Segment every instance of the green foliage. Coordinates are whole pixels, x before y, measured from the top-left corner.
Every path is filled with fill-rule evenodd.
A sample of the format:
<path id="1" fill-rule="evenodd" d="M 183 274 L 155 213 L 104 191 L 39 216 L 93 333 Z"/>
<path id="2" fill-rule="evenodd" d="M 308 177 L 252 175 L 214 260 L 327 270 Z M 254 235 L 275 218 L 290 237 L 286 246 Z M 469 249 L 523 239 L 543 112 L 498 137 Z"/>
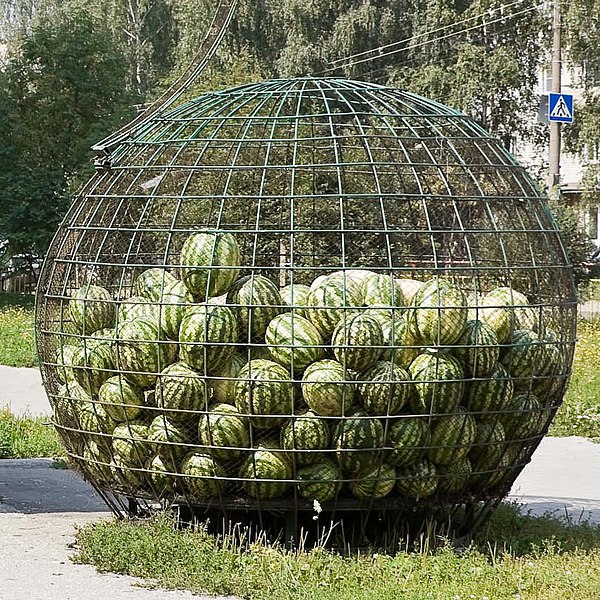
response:
<path id="1" fill-rule="evenodd" d="M 34 335 L 33 296 L 22 296 L 0 293 L 0 364 L 15 367 L 33 367 L 37 362 L 37 356 L 35 346 Z"/>
<path id="2" fill-rule="evenodd" d="M 233 537 L 215 538 L 202 529 L 177 531 L 169 517 L 160 516 L 145 523 L 126 521 L 101 522 L 84 527 L 78 534 L 80 547 L 77 561 L 94 564 L 100 570 L 140 576 L 166 587 L 189 589 L 196 593 L 229 594 L 251 599 L 338 600 L 383 600 L 401 598 L 417 600 L 432 600 L 442 598 L 481 598 L 535 600 L 541 598 L 581 599 L 595 597 L 600 581 L 600 529 L 587 525 L 569 526 L 551 519 L 523 517 L 515 507 L 506 506 L 493 517 L 489 528 L 478 537 L 477 543 L 458 554 L 447 541 L 441 541 L 436 549 L 425 544 L 414 551 L 382 554 L 371 551 L 342 555 L 320 547 L 310 550 L 288 551 L 277 545 L 261 542 L 241 546 Z"/>
<path id="3" fill-rule="evenodd" d="M 6 410 L 0 410 L 0 458 L 51 458 L 64 456 L 64 452 L 58 435 L 47 418 L 16 417 Z"/>

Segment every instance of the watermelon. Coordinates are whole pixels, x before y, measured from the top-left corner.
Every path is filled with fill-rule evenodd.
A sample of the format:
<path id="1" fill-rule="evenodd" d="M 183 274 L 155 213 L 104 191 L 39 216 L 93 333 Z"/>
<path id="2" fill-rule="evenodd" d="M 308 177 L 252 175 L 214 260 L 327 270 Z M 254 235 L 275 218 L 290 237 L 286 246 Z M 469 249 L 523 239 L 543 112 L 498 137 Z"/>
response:
<path id="1" fill-rule="evenodd" d="M 55 359 L 56 367 L 56 376 L 59 382 L 64 384 L 75 379 L 72 367 L 73 365 L 73 359 L 79 346 L 70 344 L 64 344 L 58 348 Z"/>
<path id="2" fill-rule="evenodd" d="M 287 492 L 291 486 L 292 472 L 292 465 L 283 452 L 279 451 L 275 443 L 266 443 L 261 445 L 247 456 L 240 469 L 239 476 L 242 480 L 242 484 L 247 493 L 254 498 L 265 499 L 279 498 Z"/>
<path id="3" fill-rule="evenodd" d="M 467 456 L 475 441 L 477 431 L 476 420 L 463 408 L 458 406 L 454 413 L 441 417 L 435 421 L 431 429 L 431 444 L 427 452 L 427 457 L 437 465 L 448 465 Z"/>
<path id="4" fill-rule="evenodd" d="M 56 423 L 65 427 L 69 427 L 77 429 L 79 423 L 78 416 L 80 413 L 82 404 L 91 404 L 91 398 L 87 392 L 74 380 L 70 380 L 65 384 L 59 387 L 56 396 L 49 396 L 53 407 L 53 416 Z"/>
<path id="5" fill-rule="evenodd" d="M 438 467 L 438 473 L 440 477 L 438 484 L 438 491 L 444 493 L 457 494 L 465 490 L 473 472 L 473 468 L 471 462 L 468 457 L 463 457 L 443 466 Z"/>
<path id="6" fill-rule="evenodd" d="M 378 359 L 383 351 L 384 341 L 382 327 L 376 318 L 366 313 L 362 313 L 348 319 L 342 318 L 334 330 L 332 337 L 332 345 L 335 358 L 347 369 L 362 371 L 370 368 Z"/>
<path id="7" fill-rule="evenodd" d="M 140 387 L 149 387 L 154 385 L 158 374 L 175 360 L 178 346 L 171 342 L 166 342 L 161 339 L 158 323 L 149 320 L 140 318 L 121 323 L 117 330 L 117 338 L 113 346 L 113 356 L 115 366 L 127 380 Z"/>
<path id="8" fill-rule="evenodd" d="M 546 415 L 541 406 L 539 399 L 532 393 L 526 392 L 515 394 L 509 403 L 504 408 L 505 412 L 499 415 L 499 420 L 503 424 L 506 434 L 507 440 L 528 440 L 533 437 L 539 435 L 546 420 Z"/>
<path id="9" fill-rule="evenodd" d="M 218 479 L 225 477 L 225 472 L 222 466 L 211 455 L 198 451 L 194 451 L 187 454 L 182 461 L 180 470 L 183 475 L 183 486 L 193 498 L 204 499 L 208 499 L 216 497 L 225 491 L 226 483 L 224 479 Z"/>
<path id="10" fill-rule="evenodd" d="M 115 304 L 109 291 L 100 286 L 87 284 L 76 290 L 69 302 L 68 311 L 77 332 L 86 335 L 101 329 L 113 327 L 115 323 Z"/>
<path id="11" fill-rule="evenodd" d="M 522 465 L 517 463 L 520 449 L 516 444 L 509 444 L 504 447 L 503 452 L 498 460 L 492 463 L 484 464 L 480 462 L 474 466 L 473 475 L 472 480 L 479 485 L 482 490 L 486 490 L 508 479 L 512 478 L 514 472 L 520 469 Z"/>
<path id="12" fill-rule="evenodd" d="M 200 231 L 189 236 L 183 244 L 180 255 L 180 262 L 183 282 L 197 301 L 203 301 L 210 297 L 220 296 L 229 290 L 238 276 L 241 263 L 240 248 L 234 236 L 229 233 L 210 231 Z"/>
<path id="13" fill-rule="evenodd" d="M 171 283 L 178 281 L 173 275 L 164 269 L 156 267 L 154 267 L 144 271 L 135 278 L 133 285 L 134 297 L 144 297 L 152 303 L 157 303 L 160 299 L 166 286 Z M 136 319 L 136 313 L 131 316 Z M 149 315 L 144 315 L 147 319 Z M 127 307 L 123 310 L 128 311 Z"/>
<path id="14" fill-rule="evenodd" d="M 90 395 L 95 396 L 104 382 L 115 374 L 115 367 L 110 343 L 103 340 L 97 340 L 85 339 L 83 345 L 78 347 L 74 350 L 71 358 L 73 375 L 75 379 Z"/>
<path id="15" fill-rule="evenodd" d="M 421 340 L 426 345 L 447 345 L 456 343 L 462 334 L 466 325 L 468 310 L 466 299 L 462 291 L 450 282 L 440 277 L 435 277 L 422 285 L 416 293 L 412 301 L 412 308 L 408 312 L 408 321 L 414 336 Z"/>
<path id="16" fill-rule="evenodd" d="M 194 300 L 192 295 L 186 287 L 184 283 L 179 281 L 174 281 L 166 284 L 158 301 L 158 321 L 162 330 L 167 337 L 174 340 L 178 339 L 180 325 L 187 308 Z"/>
<path id="17" fill-rule="evenodd" d="M 492 465 L 497 463 L 504 451 L 506 443 L 506 436 L 504 428 L 500 421 L 495 420 L 491 421 L 478 421 L 474 443 L 469 455 L 469 457 L 475 467 L 474 471 L 481 470 L 481 466 Z"/>
<path id="18" fill-rule="evenodd" d="M 375 416 L 396 415 L 407 403 L 410 397 L 416 392 L 409 373 L 405 370 L 389 361 L 378 361 L 371 367 L 359 375 L 360 384 L 358 382 L 359 403 L 367 413 Z"/>
<path id="19" fill-rule="evenodd" d="M 462 367 L 456 358 L 446 352 L 430 351 L 419 355 L 410 365 L 409 371 L 415 383 L 416 393 L 410 396 L 409 403 L 412 412 L 419 414 L 441 414 L 453 412 L 458 406 L 463 396 L 465 388 L 465 377 Z"/>
<path id="20" fill-rule="evenodd" d="M 349 317 L 357 313 L 357 308 L 363 304 L 360 286 L 355 280 L 343 273 L 336 273 L 325 277 L 318 285 L 311 289 L 306 300 L 308 307 L 305 312 L 306 317 L 319 331 L 325 341 L 330 340 L 333 332 L 337 325 L 345 317 Z"/>
<path id="21" fill-rule="evenodd" d="M 515 386 L 529 388 L 530 381 L 539 365 L 543 363 L 544 359 L 544 350 L 539 338 L 535 332 L 527 330 L 515 330 L 512 335 L 509 341 L 509 345 L 501 357 L 501 361 L 515 381 Z"/>
<path id="22" fill-rule="evenodd" d="M 235 351 L 217 367 L 215 368 L 214 377 L 207 378 L 213 393 L 212 398 L 215 403 L 220 403 L 235 404 L 235 385 L 240 370 L 247 362 L 245 357 Z"/>
<path id="23" fill-rule="evenodd" d="M 261 359 L 254 359 L 243 366 L 239 373 L 235 388 L 236 406 L 241 414 L 250 416 L 251 423 L 258 428 L 268 428 L 283 424 L 292 411 L 293 399 L 293 387 L 290 374 L 284 367 L 272 361 Z"/>
<path id="24" fill-rule="evenodd" d="M 394 365 L 407 369 L 420 352 L 421 347 L 421 343 L 412 331 L 408 324 L 408 319 L 406 314 L 402 315 L 384 309 L 368 311 L 370 314 L 379 320 L 382 330 L 384 342 L 384 346 L 390 346 L 382 352 L 381 359 L 388 360 L 393 360 Z"/>
<path id="25" fill-rule="evenodd" d="M 289 420 L 282 429 L 281 438 L 281 447 L 289 451 L 289 459 L 298 466 L 309 464 L 323 460 L 323 450 L 330 448 L 330 431 L 327 421 L 321 418 L 315 413 L 310 410 Z"/>
<path id="26" fill-rule="evenodd" d="M 99 389 L 98 396 L 99 400 L 103 405 L 106 412 L 110 418 L 117 422 L 128 421 L 132 420 L 139 416 L 143 405 L 143 394 L 141 389 L 127 381 L 122 375 L 116 375 L 106 380 Z"/>
<path id="27" fill-rule="evenodd" d="M 146 468 L 149 472 L 147 475 L 151 486 L 156 497 L 160 498 L 173 495 L 177 479 L 177 475 L 173 472 L 172 468 L 165 463 L 159 455 L 155 455 L 147 461 Z"/>
<path id="28" fill-rule="evenodd" d="M 181 360 L 204 374 L 212 374 L 221 368 L 235 350 L 238 339 L 238 323 L 233 310 L 229 307 L 218 305 L 201 305 L 189 310 L 182 319 L 179 335 Z"/>
<path id="29" fill-rule="evenodd" d="M 205 379 L 183 362 L 178 362 L 170 365 L 162 371 L 156 381 L 155 396 L 157 406 L 165 411 L 166 415 L 175 422 L 191 422 L 197 419 L 197 412 L 206 408 L 208 393 Z"/>
<path id="30" fill-rule="evenodd" d="M 396 280 L 399 285 L 404 297 L 406 305 L 411 304 L 414 297 L 417 292 L 423 284 L 423 282 L 414 279 L 406 278 L 396 278 Z"/>
<path id="31" fill-rule="evenodd" d="M 453 352 L 455 356 L 459 359 L 466 372 L 476 378 L 486 377 L 494 368 L 499 357 L 500 352 L 497 337 L 492 327 L 484 322 L 477 320 L 468 320 L 466 324 L 464 332 L 458 340 L 456 348 Z"/>
<path id="32" fill-rule="evenodd" d="M 142 470 L 145 466 L 127 464 L 121 456 L 113 456 L 110 465 L 110 470 L 112 479 L 111 488 L 117 485 L 117 489 L 126 494 L 130 494 L 132 490 L 138 489 L 144 486 L 146 474 Z"/>
<path id="33" fill-rule="evenodd" d="M 196 443 L 196 436 L 191 429 L 180 423 L 174 421 L 164 414 L 158 414 L 152 421 L 148 427 L 147 437 L 154 453 L 158 455 L 163 463 L 173 470 L 179 462 L 181 458 L 191 450 L 190 446 Z"/>
<path id="34" fill-rule="evenodd" d="M 379 273 L 373 273 L 367 275 L 362 281 L 360 285 L 360 294 L 363 299 L 363 303 L 368 306 L 377 306 L 402 307 L 406 304 L 402 288 L 399 282 L 390 275 Z"/>
<path id="35" fill-rule="evenodd" d="M 318 330 L 307 320 L 292 313 L 283 313 L 272 319 L 267 328 L 265 335 L 265 341 L 274 360 L 295 373 L 301 373 L 308 365 L 325 357 L 324 341 Z"/>
<path id="36" fill-rule="evenodd" d="M 469 411 L 474 414 L 480 413 L 482 417 L 489 413 L 489 417 L 494 418 L 510 401 L 513 395 L 514 387 L 513 382 L 505 368 L 501 363 L 496 363 L 486 378 L 473 380 L 469 382 L 466 395 L 466 404 Z"/>
<path id="37" fill-rule="evenodd" d="M 397 471 L 396 490 L 401 494 L 417 500 L 434 494 L 437 491 L 439 474 L 435 465 L 427 459 L 423 459 L 403 469 Z"/>
<path id="38" fill-rule="evenodd" d="M 369 416 L 362 412 L 356 412 L 349 417 L 339 422 L 333 434 L 333 446 L 336 450 L 338 461 L 343 471 L 352 474 L 356 474 L 375 463 L 381 455 L 384 439 L 384 429 L 380 420 Z"/>
<path id="39" fill-rule="evenodd" d="M 152 451 L 152 446 L 148 439 L 148 424 L 142 421 L 137 420 L 133 420 L 129 422 L 117 424 L 112 433 L 112 445 L 114 458 L 119 458 L 118 465 L 124 467 L 143 468 Z"/>
<path id="40" fill-rule="evenodd" d="M 385 463 L 381 465 L 372 465 L 365 468 L 358 474 L 357 479 L 350 483 L 350 488 L 353 495 L 357 498 L 362 500 L 379 499 L 388 495 L 393 489 L 396 482 L 396 467 Z"/>
<path id="41" fill-rule="evenodd" d="M 283 305 L 293 310 L 294 314 L 306 318 L 307 298 L 311 287 L 301 284 L 291 284 L 280 289 L 280 296 Z"/>
<path id="42" fill-rule="evenodd" d="M 415 462 L 424 456 L 426 450 L 430 443 L 430 432 L 427 421 L 422 418 L 403 416 L 395 421 L 391 426 L 387 433 L 386 446 L 392 449 L 386 453 L 386 461 L 390 464 L 399 467 L 405 467 Z"/>
<path id="43" fill-rule="evenodd" d="M 95 484 L 112 483 L 112 475 L 110 467 L 111 457 L 111 452 L 110 445 L 98 443 L 98 440 L 88 438 L 84 447 L 82 455 L 84 468 L 89 477 Z"/>
<path id="44" fill-rule="evenodd" d="M 337 278 L 345 278 L 351 280 L 353 285 L 360 286 L 365 278 L 375 274 L 375 272 L 367 269 L 348 269 L 346 270 L 340 270 L 327 274 L 321 275 L 315 278 L 309 287 L 311 291 L 319 286 L 329 277 L 333 276 Z"/>
<path id="45" fill-rule="evenodd" d="M 101 403 L 94 401 L 86 401 L 82 399 L 78 402 L 75 417 L 81 431 L 93 434 L 99 434 L 94 436 L 99 444 L 108 444 L 110 441 L 110 435 L 116 424 L 108 415 Z"/>
<path id="46" fill-rule="evenodd" d="M 315 500 L 321 503 L 327 502 L 333 500 L 339 492 L 342 484 L 342 473 L 338 465 L 331 460 L 324 459 L 321 457 L 319 461 L 302 467 L 297 471 L 298 489 L 301 496 L 308 500 Z"/>
<path id="47" fill-rule="evenodd" d="M 302 395 L 307 405 L 318 415 L 336 417 L 346 415 L 352 412 L 354 404 L 355 385 L 349 373 L 339 362 L 329 359 L 325 359 L 311 364 L 304 372 L 301 384 Z"/>
<path id="48" fill-rule="evenodd" d="M 158 323 L 159 315 L 158 305 L 145 297 L 139 296 L 133 296 L 121 301 L 117 313 L 117 321 L 120 323 L 138 318 L 144 318 Z"/>
<path id="49" fill-rule="evenodd" d="M 228 293 L 227 298 L 228 304 L 233 305 L 238 319 L 240 335 L 243 340 L 262 342 L 269 324 L 283 309 L 283 303 L 277 286 L 269 279 L 260 275 L 250 275 L 238 279 Z"/>
<path id="50" fill-rule="evenodd" d="M 550 328 L 546 328 L 543 337 L 539 340 L 544 344 L 540 349 L 543 356 L 534 371 L 534 378 L 531 384 L 531 391 L 540 399 L 544 398 L 544 406 L 551 406 L 559 396 L 563 384 L 569 372 L 567 352 L 567 348 L 566 344 L 562 343 L 560 338 L 556 332 Z"/>
<path id="51" fill-rule="evenodd" d="M 198 430 L 199 445 L 204 446 L 203 451 L 222 461 L 232 460 L 240 457 L 243 453 L 242 449 L 250 447 L 250 441 L 248 421 L 245 417 L 242 417 L 236 407 L 229 404 L 217 404 L 210 407 L 210 411 L 200 418 Z"/>
<path id="52" fill-rule="evenodd" d="M 534 311 L 528 305 L 527 298 L 522 294 L 508 287 L 499 287 L 484 295 L 477 310 L 477 318 L 485 322 L 493 328 L 500 344 L 508 343 L 514 329 L 521 329 L 523 325 L 532 330 L 537 323 L 537 317 Z"/>

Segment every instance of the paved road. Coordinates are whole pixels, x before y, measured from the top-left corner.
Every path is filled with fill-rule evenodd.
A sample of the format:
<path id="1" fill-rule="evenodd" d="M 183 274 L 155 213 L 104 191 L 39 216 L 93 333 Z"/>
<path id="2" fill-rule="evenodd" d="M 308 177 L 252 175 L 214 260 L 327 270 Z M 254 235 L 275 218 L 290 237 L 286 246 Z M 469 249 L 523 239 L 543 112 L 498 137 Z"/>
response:
<path id="1" fill-rule="evenodd" d="M 91 487 L 72 472 L 52 468 L 52 461 L 44 459 L 28 460 L 0 460 L 0 530 L 5 547 L 11 552 L 0 552 L 0 573 L 4 574 L 0 588 L 0 600 L 105 600 L 159 600 L 200 599 L 188 593 L 140 588 L 140 580 L 109 574 L 98 574 L 92 567 L 72 564 L 68 557 L 72 552 L 70 546 L 74 541 L 74 526 L 111 516 Z M 544 439 L 528 465 L 514 484 L 509 497 L 524 504 L 524 508 L 535 514 L 550 513 L 576 521 L 587 519 L 600 524 L 600 445 L 578 437 Z M 49 415 L 50 407 L 40 383 L 39 372 L 35 369 L 15 369 L 0 366 L 0 407 L 7 406 L 16 414 Z"/>

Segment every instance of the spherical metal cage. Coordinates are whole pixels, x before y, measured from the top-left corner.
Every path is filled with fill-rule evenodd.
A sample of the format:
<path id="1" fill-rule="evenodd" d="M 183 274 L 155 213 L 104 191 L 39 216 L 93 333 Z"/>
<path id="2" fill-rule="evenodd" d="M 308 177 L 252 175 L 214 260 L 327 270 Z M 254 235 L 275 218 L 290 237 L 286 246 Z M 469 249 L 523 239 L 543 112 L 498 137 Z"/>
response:
<path id="1" fill-rule="evenodd" d="M 576 328 L 576 299 L 570 264 L 549 210 L 535 183 L 496 139 L 463 114 L 414 94 L 356 81 L 306 78 L 249 85 L 201 96 L 155 116 L 135 130 L 106 156 L 67 214 L 50 247 L 40 278 L 36 314 L 36 330 L 44 383 L 54 408 L 54 421 L 72 460 L 118 512 L 120 498 L 218 509 L 285 512 L 393 510 L 395 515 L 474 509 L 481 515 L 503 497 L 539 442 L 561 402 L 570 371 Z"/>

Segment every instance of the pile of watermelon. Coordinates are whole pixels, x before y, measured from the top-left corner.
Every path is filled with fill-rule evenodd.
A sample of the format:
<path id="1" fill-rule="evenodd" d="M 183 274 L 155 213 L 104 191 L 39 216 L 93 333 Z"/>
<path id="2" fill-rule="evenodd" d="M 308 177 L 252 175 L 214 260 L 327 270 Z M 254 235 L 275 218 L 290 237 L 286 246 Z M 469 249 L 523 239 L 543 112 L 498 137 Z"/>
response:
<path id="1" fill-rule="evenodd" d="M 279 286 L 280 269 L 274 267 L 271 277 L 246 268 L 235 234 L 203 230 L 192 233 L 182 245 L 177 264 L 134 271 L 110 289 L 87 281 L 64 302 L 57 332 L 55 359 L 44 365 L 53 403 L 55 422 L 73 459 L 96 485 L 131 495 L 185 499 L 199 505 L 223 496 L 256 499 L 297 498 L 324 503 L 347 497 L 365 501 L 387 497 L 414 500 L 489 494 L 511 480 L 524 457 L 543 435 L 564 391 L 569 359 L 568 346 L 548 324 L 544 304 L 531 305 L 524 294 L 505 285 L 473 293 L 444 276 L 431 275 L 423 280 L 395 278 L 392 271 L 358 269 L 330 272 L 316 269 L 314 281 Z"/>

